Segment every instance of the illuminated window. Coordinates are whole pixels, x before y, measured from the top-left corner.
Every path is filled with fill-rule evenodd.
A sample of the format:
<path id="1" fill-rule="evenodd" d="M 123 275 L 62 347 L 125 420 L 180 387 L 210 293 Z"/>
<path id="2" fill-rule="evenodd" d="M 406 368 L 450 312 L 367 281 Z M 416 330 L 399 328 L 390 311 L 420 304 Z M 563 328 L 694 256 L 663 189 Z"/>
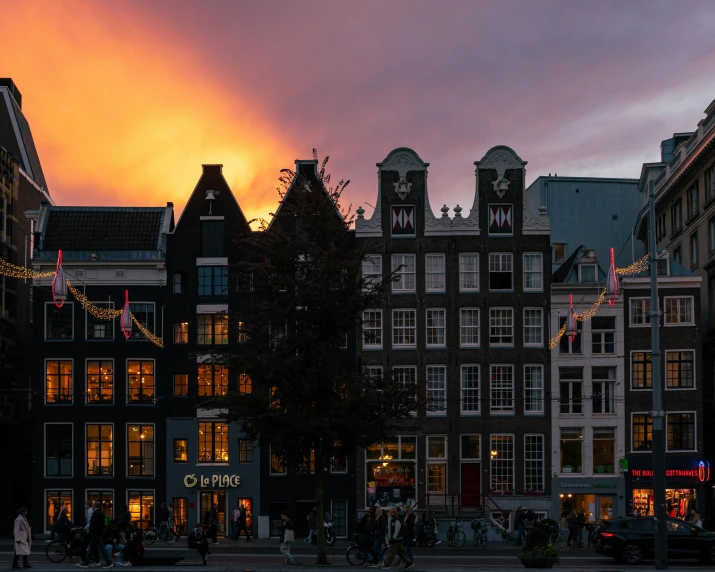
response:
<path id="1" fill-rule="evenodd" d="M 665 325 L 693 325 L 693 297 L 665 297 Z"/>
<path id="2" fill-rule="evenodd" d="M 130 360 L 127 364 L 128 386 L 128 402 L 133 403 L 153 403 L 155 394 L 154 375 L 154 360 Z"/>
<path id="3" fill-rule="evenodd" d="M 683 351 L 666 351 L 666 372 L 667 380 L 666 387 L 669 389 L 693 389 L 695 386 L 695 375 L 694 371 L 695 365 L 695 354 L 694 350 L 685 350 Z"/>
<path id="4" fill-rule="evenodd" d="M 174 497 L 172 500 L 174 520 L 174 528 L 177 535 L 183 536 L 187 536 L 188 532 L 189 505 L 188 498 L 181 498 Z"/>
<path id="5" fill-rule="evenodd" d="M 67 507 L 68 510 L 67 515 L 70 520 L 71 518 L 72 504 L 73 500 L 72 495 L 73 495 L 72 490 L 46 490 L 46 504 L 45 529 L 50 530 L 55 522 L 55 516 L 62 507 Z"/>
<path id="6" fill-rule="evenodd" d="M 200 345 L 223 345 L 228 344 L 228 316 L 219 314 L 199 314 L 197 317 L 197 343 Z"/>
<path id="7" fill-rule="evenodd" d="M 252 380 L 249 374 L 239 374 L 239 389 L 240 393 L 248 394 L 252 393 Z"/>
<path id="8" fill-rule="evenodd" d="M 87 465 L 87 476 L 113 476 L 113 424 L 87 424 L 86 429 Z"/>
<path id="9" fill-rule="evenodd" d="M 561 428 L 560 445 L 561 473 L 583 473 L 583 428 Z"/>
<path id="10" fill-rule="evenodd" d="M 86 397 L 87 403 L 103 403 L 108 404 L 113 402 L 113 360 L 91 360 L 87 362 L 87 392 Z"/>
<path id="11" fill-rule="evenodd" d="M 138 322 L 147 330 L 152 333 L 154 333 L 155 327 L 155 307 L 154 303 L 130 303 L 130 310 Z M 139 329 L 136 323 L 133 322 L 132 327 L 132 331 L 130 339 L 146 339 L 144 335 Z"/>
<path id="12" fill-rule="evenodd" d="M 213 364 L 207 365 L 199 365 L 198 370 L 198 396 L 221 396 L 226 394 L 228 389 L 228 368 L 225 366 Z"/>
<path id="13" fill-rule="evenodd" d="M 86 312 L 86 338 L 94 340 L 112 340 L 114 337 L 114 320 L 101 319 L 94 316 L 88 312 Z M 109 310 L 114 310 L 114 302 L 92 302 L 95 306 Z"/>
<path id="14" fill-rule="evenodd" d="M 174 396 L 188 396 L 188 374 L 173 374 L 173 392 Z"/>
<path id="15" fill-rule="evenodd" d="M 198 463 L 227 463 L 229 459 L 228 452 L 228 424 L 224 422 L 198 422 Z"/>
<path id="16" fill-rule="evenodd" d="M 284 461 L 283 456 L 271 447 L 270 452 L 270 457 L 271 461 L 270 472 L 271 475 L 286 475 L 286 469 Z"/>
<path id="17" fill-rule="evenodd" d="M 127 428 L 128 452 L 128 456 L 127 460 L 128 468 L 127 472 L 129 476 L 154 476 L 154 425 L 129 425 Z"/>
<path id="18" fill-rule="evenodd" d="M 253 441 L 249 439 L 238 439 L 239 459 L 239 463 L 253 463 Z"/>
<path id="19" fill-rule="evenodd" d="M 332 446 L 331 463 L 331 473 L 347 473 L 347 457 L 344 445 L 342 442 L 333 442 Z"/>
<path id="20" fill-rule="evenodd" d="M 296 465 L 295 470 L 296 474 L 300 475 L 315 474 L 315 451 L 311 448 L 308 463 L 304 461 Z"/>
<path id="21" fill-rule="evenodd" d="M 66 301 L 60 309 L 52 301 L 45 305 L 46 320 L 45 329 L 45 340 L 73 340 L 73 303 Z"/>
<path id="22" fill-rule="evenodd" d="M 491 490 L 496 491 L 514 491 L 514 435 L 492 434 L 490 437 L 490 454 Z"/>
<path id="23" fill-rule="evenodd" d="M 174 463 L 184 463 L 188 462 L 188 440 L 183 438 L 179 439 L 173 439 L 174 459 Z"/>
<path id="24" fill-rule="evenodd" d="M 173 344 L 188 344 L 188 329 L 189 327 L 188 322 L 173 322 Z"/>
<path id="25" fill-rule="evenodd" d="M 45 403 L 54 404 L 60 403 L 69 404 L 73 402 L 72 360 L 48 360 L 45 362 L 46 374 Z"/>
<path id="26" fill-rule="evenodd" d="M 633 352 L 631 355 L 631 389 L 652 389 L 652 352 Z"/>
<path id="27" fill-rule="evenodd" d="M 137 523 L 140 529 L 145 530 L 153 523 L 154 503 L 154 491 L 127 491 L 128 503 L 128 508 L 130 515 L 131 521 Z"/>
<path id="28" fill-rule="evenodd" d="M 114 513 L 113 510 L 114 501 L 113 496 L 113 491 L 109 490 L 88 490 L 86 494 L 86 500 L 89 502 L 99 502 L 103 513 L 104 513 L 105 517 L 113 518 Z"/>
<path id="29" fill-rule="evenodd" d="M 640 413 L 632 415 L 632 451 L 651 451 L 652 447 L 652 434 L 653 424 L 652 417 L 649 415 Z"/>
<path id="30" fill-rule="evenodd" d="M 237 325 L 238 333 L 238 343 L 242 344 L 248 342 L 248 335 L 245 322 L 239 321 Z"/>

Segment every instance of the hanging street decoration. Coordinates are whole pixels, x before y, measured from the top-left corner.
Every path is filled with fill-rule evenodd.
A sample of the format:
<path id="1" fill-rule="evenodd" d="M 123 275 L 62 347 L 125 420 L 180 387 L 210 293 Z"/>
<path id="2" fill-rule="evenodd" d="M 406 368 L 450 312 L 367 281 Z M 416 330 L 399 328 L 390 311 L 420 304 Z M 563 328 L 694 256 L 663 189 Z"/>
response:
<path id="1" fill-rule="evenodd" d="M 573 294 L 569 294 L 570 307 L 566 322 L 566 327 L 565 334 L 572 343 L 577 335 L 577 329 L 576 318 L 574 313 L 573 304 Z"/>
<path id="2" fill-rule="evenodd" d="M 606 285 L 606 294 L 608 298 L 609 305 L 613 306 L 617 299 L 618 289 L 619 285 L 618 276 L 616 272 L 614 257 L 614 248 L 610 248 L 610 265 Z"/>
<path id="3" fill-rule="evenodd" d="M 67 298 L 67 283 L 62 264 L 62 250 L 59 250 L 55 274 L 51 286 L 53 299 L 56 306 L 60 308 L 63 306 Z"/>
<path id="4" fill-rule="evenodd" d="M 132 332 L 132 317 L 130 309 L 129 300 L 129 295 L 128 290 L 125 290 L 125 300 L 124 305 L 121 316 L 121 329 L 126 339 L 130 339 Z"/>

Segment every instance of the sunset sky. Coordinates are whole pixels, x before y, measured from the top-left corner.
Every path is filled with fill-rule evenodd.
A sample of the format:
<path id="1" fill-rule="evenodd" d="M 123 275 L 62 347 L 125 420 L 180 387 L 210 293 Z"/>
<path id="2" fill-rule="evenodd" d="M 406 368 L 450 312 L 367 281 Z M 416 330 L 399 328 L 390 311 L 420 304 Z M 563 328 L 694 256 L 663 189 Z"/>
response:
<path id="1" fill-rule="evenodd" d="M 226 177 L 248 217 L 265 216 L 275 208 L 279 170 L 311 155 L 311 148 L 331 157 L 329 169 L 334 179 L 351 178 L 347 200 L 371 213 L 377 191 L 376 165 L 396 146 L 412 147 L 430 166 L 431 207 L 471 206 L 474 189 L 474 163 L 493 145 L 508 144 L 527 162 L 527 183 L 550 172 L 561 175 L 639 177 L 641 163 L 658 160 L 660 141 L 679 131 L 693 131 L 715 93 L 715 2 L 599 1 L 340 1 L 154 1 L 100 0 L 83 2 L 24 0 L 5 7 L 0 23 L 0 77 L 12 77 L 19 87 L 51 193 L 58 205 L 161 205 L 173 200 L 178 215 L 200 175 L 202 163 L 223 163 Z"/>

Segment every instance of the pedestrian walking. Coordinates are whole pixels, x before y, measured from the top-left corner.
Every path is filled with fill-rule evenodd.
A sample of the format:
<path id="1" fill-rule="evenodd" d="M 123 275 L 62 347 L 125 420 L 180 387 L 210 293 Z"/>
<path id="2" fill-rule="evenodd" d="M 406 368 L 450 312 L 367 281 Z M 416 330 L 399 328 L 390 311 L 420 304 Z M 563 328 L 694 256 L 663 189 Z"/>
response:
<path id="1" fill-rule="evenodd" d="M 28 557 L 31 551 L 31 529 L 27 520 L 27 508 L 21 507 L 17 512 L 17 516 L 14 522 L 14 556 L 12 566 L 13 570 L 22 569 L 19 565 L 19 559 L 22 555 L 23 566 L 21 567 L 25 569 L 33 568 L 28 562 Z"/>
<path id="2" fill-rule="evenodd" d="M 520 506 L 517 510 L 515 514 L 514 523 L 514 527 L 517 531 L 517 535 L 513 545 L 517 546 L 521 546 L 521 539 L 526 536 L 526 532 L 525 521 L 526 510 L 524 506 Z"/>
<path id="3" fill-rule="evenodd" d="M 397 508 L 393 507 L 390 510 L 391 525 L 390 542 L 388 552 L 380 569 L 390 569 L 393 560 L 398 556 L 403 559 L 406 563 L 405 569 L 412 569 L 414 565 L 409 558 L 404 546 L 405 528 L 404 524 L 399 518 Z"/>
<path id="4" fill-rule="evenodd" d="M 358 523 L 357 532 L 357 539 L 358 543 L 363 549 L 367 551 L 370 558 L 370 563 L 374 566 L 378 565 L 381 559 L 381 554 L 376 551 L 373 546 L 374 529 L 375 521 L 374 517 L 375 511 L 375 507 L 370 507 L 368 513 L 364 514 Z"/>
<path id="5" fill-rule="evenodd" d="M 247 510 L 245 503 L 241 503 L 240 509 L 237 522 L 238 524 L 238 529 L 236 537 L 236 541 L 240 536 L 242 531 L 244 532 L 246 537 L 246 541 L 252 541 L 248 531 L 247 526 L 247 521 L 248 517 Z"/>
<path id="6" fill-rule="evenodd" d="M 210 553 L 208 540 L 204 534 L 203 527 L 198 522 L 192 531 L 187 535 L 187 541 L 189 548 L 197 550 L 202 557 L 203 565 L 207 565 L 207 557 Z"/>
<path id="7" fill-rule="evenodd" d="M 294 526 L 292 522 L 288 517 L 287 511 L 283 511 L 281 514 L 281 524 L 280 551 L 285 557 L 284 564 L 290 564 L 293 562 L 293 558 L 290 552 L 290 546 L 295 540 Z"/>
<path id="8" fill-rule="evenodd" d="M 311 544 L 313 537 L 317 530 L 317 508 L 314 506 L 309 514 L 307 518 L 309 525 L 309 532 L 308 536 L 305 540 L 305 544 Z"/>
<path id="9" fill-rule="evenodd" d="M 375 512 L 375 516 L 373 548 L 379 557 L 378 562 L 373 565 L 373 567 L 377 567 L 383 564 L 384 560 L 384 555 L 382 552 L 382 547 L 387 534 L 387 519 L 382 508 L 376 507 Z"/>
<path id="10" fill-rule="evenodd" d="M 405 532 L 404 539 L 405 537 L 405 546 L 409 561 L 408 567 L 412 567 L 414 565 L 413 544 L 415 538 L 416 526 L 416 516 L 412 510 L 411 506 L 406 504 L 403 508 Z"/>
<path id="11" fill-rule="evenodd" d="M 232 540 L 237 541 L 239 536 L 238 523 L 240 512 L 240 506 L 237 506 L 233 511 L 229 522 L 230 524 L 230 537 Z"/>
<path id="12" fill-rule="evenodd" d="M 101 556 L 104 556 L 105 564 L 104 569 L 113 568 L 112 562 L 106 556 L 104 549 L 105 545 L 104 542 L 105 518 L 101 508 L 100 503 L 95 501 L 92 508 L 92 512 L 89 527 L 90 540 L 88 549 L 84 560 L 77 565 L 82 568 L 89 568 L 88 560 L 90 555 L 94 556 L 97 562 L 100 562 Z"/>
<path id="13" fill-rule="evenodd" d="M 217 539 L 219 521 L 218 516 L 218 505 L 215 503 L 209 511 L 207 516 L 208 526 L 209 527 L 206 536 L 212 540 L 212 544 L 218 544 Z"/>

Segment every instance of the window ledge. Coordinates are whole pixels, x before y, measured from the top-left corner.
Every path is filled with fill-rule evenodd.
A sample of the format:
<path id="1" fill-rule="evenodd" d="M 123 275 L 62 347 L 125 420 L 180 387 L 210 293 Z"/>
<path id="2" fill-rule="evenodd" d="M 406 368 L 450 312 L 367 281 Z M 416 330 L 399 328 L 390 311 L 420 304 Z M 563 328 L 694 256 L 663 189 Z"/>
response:
<path id="1" fill-rule="evenodd" d="M 671 242 L 680 234 L 682 233 L 683 229 L 682 225 L 681 227 L 676 230 L 673 231 L 671 235 Z"/>
<path id="2" fill-rule="evenodd" d="M 686 227 L 699 218 L 699 211 L 690 216 L 690 218 L 686 221 L 685 225 Z"/>
<path id="3" fill-rule="evenodd" d="M 209 467 L 230 466 L 231 465 L 227 462 L 214 463 L 208 462 L 199 462 L 201 463 L 196 463 L 196 465 L 194 466 L 200 467 L 207 466 L 205 467 Z"/>

